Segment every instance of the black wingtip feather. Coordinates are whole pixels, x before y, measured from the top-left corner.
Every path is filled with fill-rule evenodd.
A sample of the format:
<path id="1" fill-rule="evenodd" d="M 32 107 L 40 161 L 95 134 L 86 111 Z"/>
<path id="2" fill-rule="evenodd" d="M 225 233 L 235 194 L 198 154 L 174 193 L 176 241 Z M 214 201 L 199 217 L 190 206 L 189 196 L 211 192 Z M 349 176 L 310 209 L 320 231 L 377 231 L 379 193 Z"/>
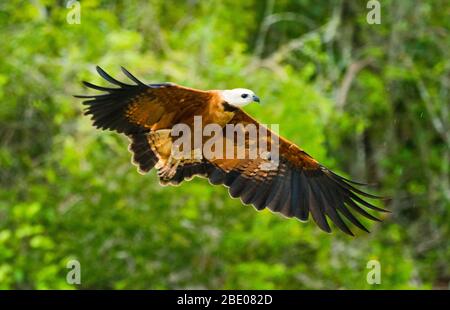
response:
<path id="1" fill-rule="evenodd" d="M 103 70 L 101 67 L 97 65 L 96 68 L 96 70 L 101 77 L 107 81 L 118 86 L 126 88 L 128 87 L 132 87 L 133 86 L 119 81 L 115 79 Z"/>
<path id="2" fill-rule="evenodd" d="M 356 181 L 352 180 L 349 179 L 341 176 L 337 174 L 323 166 L 321 166 L 322 172 L 323 170 L 326 174 L 330 174 L 337 178 L 350 183 L 361 186 L 371 186 L 375 184 L 372 184 L 361 182 Z"/>
<path id="3" fill-rule="evenodd" d="M 126 116 L 126 110 L 131 101 L 139 94 L 143 92 L 148 87 L 141 83 L 138 85 L 129 85 L 121 82 L 113 78 L 97 65 L 97 71 L 101 77 L 110 83 L 120 87 L 114 88 L 104 87 L 85 81 L 81 81 L 86 87 L 103 92 L 103 93 L 95 95 L 75 95 L 76 98 L 87 99 L 83 101 L 83 105 L 87 105 L 84 115 L 92 115 L 93 125 L 98 128 L 105 130 L 113 130 L 120 133 L 131 134 L 140 132 L 143 128 L 137 124 L 132 123 Z"/>
<path id="4" fill-rule="evenodd" d="M 137 85 L 142 86 L 147 86 L 143 83 L 129 72 L 128 70 L 121 66 L 121 69 L 124 74 L 131 80 L 135 82 Z"/>
<path id="5" fill-rule="evenodd" d="M 371 233 L 370 232 L 365 226 L 361 224 L 357 218 L 351 213 L 345 205 L 345 201 L 342 197 L 342 193 L 335 188 L 333 186 L 334 183 L 330 180 L 325 178 L 323 183 L 324 187 L 328 187 L 329 191 L 328 192 L 330 200 L 331 198 L 332 203 L 342 215 L 346 217 L 351 223 L 367 233 Z"/>
<path id="6" fill-rule="evenodd" d="M 333 196 L 330 191 L 332 189 L 326 186 L 326 178 L 328 178 L 324 175 L 315 181 L 316 185 L 319 187 L 322 198 L 322 202 L 324 203 L 325 209 L 327 215 L 335 224 L 340 230 L 349 235 L 354 236 L 353 232 L 349 228 L 342 219 L 337 211 L 337 208 L 340 202 L 336 202 Z"/>
<path id="7" fill-rule="evenodd" d="M 371 194 L 368 193 L 358 189 L 355 187 L 349 184 L 345 181 L 336 179 L 337 178 L 332 177 L 330 178 L 340 186 L 345 188 L 352 192 L 356 193 L 362 196 L 364 196 L 368 198 L 377 199 L 384 199 L 384 197 L 379 196 Z"/>
<path id="8" fill-rule="evenodd" d="M 121 88 L 111 88 L 99 86 L 86 81 L 82 81 L 82 82 L 86 87 L 101 91 L 111 92 L 115 92 L 121 90 Z"/>

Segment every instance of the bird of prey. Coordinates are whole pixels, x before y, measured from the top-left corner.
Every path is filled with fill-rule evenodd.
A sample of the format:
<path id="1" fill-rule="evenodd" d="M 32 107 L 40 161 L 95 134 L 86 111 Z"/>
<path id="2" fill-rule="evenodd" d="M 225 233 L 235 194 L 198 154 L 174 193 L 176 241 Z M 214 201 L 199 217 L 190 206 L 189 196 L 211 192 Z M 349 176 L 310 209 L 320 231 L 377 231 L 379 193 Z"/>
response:
<path id="1" fill-rule="evenodd" d="M 262 164 L 271 162 L 271 150 L 252 158 L 247 157 L 241 158 L 222 156 L 211 157 L 199 156 L 171 156 L 175 137 L 173 133 L 176 124 L 184 124 L 193 130 L 195 117 L 202 117 L 202 127 L 213 124 L 224 130 L 226 125 L 261 126 L 257 121 L 242 110 L 243 106 L 253 102 L 259 102 L 259 98 L 251 90 L 240 88 L 228 90 L 199 90 L 170 83 L 145 84 L 122 67 L 122 71 L 133 83 L 124 83 L 112 77 L 97 66 L 98 75 L 116 87 L 104 87 L 83 81 L 84 85 L 104 93 L 77 97 L 87 99 L 82 103 L 87 106 L 85 114 L 90 115 L 94 126 L 100 129 L 114 131 L 128 136 L 130 140 L 129 150 L 132 154 L 132 161 L 141 173 L 145 173 L 156 167 L 161 184 L 175 185 L 197 176 L 208 178 L 211 184 L 224 184 L 233 198 L 239 197 L 244 204 L 252 204 L 258 211 L 266 208 L 290 218 L 294 217 L 302 221 L 307 221 L 310 214 L 317 225 L 326 232 L 331 232 L 327 217 L 343 232 L 353 236 L 352 231 L 348 228 L 350 223 L 365 231 L 369 232 L 355 215 L 355 212 L 374 221 L 381 221 L 366 210 L 369 209 L 384 212 L 389 212 L 366 201 L 361 196 L 376 199 L 383 199 L 365 192 L 355 187 L 365 184 L 352 181 L 336 174 L 322 165 L 295 144 L 275 134 L 267 129 L 267 135 L 262 135 L 266 142 L 274 137 L 278 138 L 278 163 L 271 169 L 264 169 Z M 252 137 L 245 135 L 244 151 L 247 155 L 251 146 L 258 148 L 260 144 Z"/>

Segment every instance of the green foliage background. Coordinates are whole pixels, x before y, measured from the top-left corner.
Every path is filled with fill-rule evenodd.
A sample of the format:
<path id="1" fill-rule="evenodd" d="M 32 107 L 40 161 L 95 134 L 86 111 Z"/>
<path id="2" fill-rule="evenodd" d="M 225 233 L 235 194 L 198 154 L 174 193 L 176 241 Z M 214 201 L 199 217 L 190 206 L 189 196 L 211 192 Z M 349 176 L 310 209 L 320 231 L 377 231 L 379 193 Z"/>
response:
<path id="1" fill-rule="evenodd" d="M 131 289 L 203 288 L 218 289 L 380 289 L 449 288 L 450 277 L 449 221 L 450 199 L 449 39 L 450 6 L 447 0 L 411 1 L 381 0 L 381 25 L 368 25 L 366 1 L 267 0 L 185 1 L 117 1 L 81 0 L 81 25 L 67 23 L 66 1 L 14 1 L 0 2 L 0 289 L 100 288 Z M 154 172 L 142 177 L 130 163 L 126 137 L 93 129 L 73 94 L 87 93 L 80 85 L 81 79 L 101 83 L 94 70 L 97 63 L 117 77 L 121 64 L 146 82 L 170 81 L 202 89 L 251 88 L 262 98 L 264 105 L 245 108 L 263 123 L 280 123 L 280 132 L 326 165 L 344 175 L 379 185 L 372 190 L 394 198 L 386 207 L 393 211 L 382 224 L 369 224 L 372 233 L 350 238 L 339 232 L 324 234 L 311 222 L 304 224 L 244 205 L 230 198 L 225 188 L 211 186 L 205 179 L 196 179 L 179 187 L 160 187 Z M 82 285 L 66 284 L 66 262 L 74 257 L 81 262 Z M 373 258 L 381 262 L 382 282 L 379 286 L 366 284 L 367 262 Z"/>

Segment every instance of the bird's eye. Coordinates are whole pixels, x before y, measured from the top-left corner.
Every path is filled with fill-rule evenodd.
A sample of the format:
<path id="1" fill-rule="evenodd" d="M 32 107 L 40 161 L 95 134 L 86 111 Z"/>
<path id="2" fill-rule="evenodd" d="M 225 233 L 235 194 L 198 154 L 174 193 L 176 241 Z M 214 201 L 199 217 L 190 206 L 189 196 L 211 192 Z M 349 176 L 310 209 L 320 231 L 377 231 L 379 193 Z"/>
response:
<path id="1" fill-rule="evenodd" d="M 248 94 L 242 94 L 241 97 L 243 98 L 247 98 L 248 96 Z"/>

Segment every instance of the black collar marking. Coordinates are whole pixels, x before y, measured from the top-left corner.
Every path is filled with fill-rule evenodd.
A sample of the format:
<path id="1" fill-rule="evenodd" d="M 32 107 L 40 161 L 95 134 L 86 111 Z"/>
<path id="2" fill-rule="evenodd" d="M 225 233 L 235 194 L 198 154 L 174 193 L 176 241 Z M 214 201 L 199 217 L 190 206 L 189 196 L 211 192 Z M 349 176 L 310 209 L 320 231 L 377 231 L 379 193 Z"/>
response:
<path id="1" fill-rule="evenodd" d="M 229 112 L 234 112 L 239 109 L 238 108 L 229 104 L 229 103 L 225 101 L 221 104 L 223 104 L 224 111 Z"/>

